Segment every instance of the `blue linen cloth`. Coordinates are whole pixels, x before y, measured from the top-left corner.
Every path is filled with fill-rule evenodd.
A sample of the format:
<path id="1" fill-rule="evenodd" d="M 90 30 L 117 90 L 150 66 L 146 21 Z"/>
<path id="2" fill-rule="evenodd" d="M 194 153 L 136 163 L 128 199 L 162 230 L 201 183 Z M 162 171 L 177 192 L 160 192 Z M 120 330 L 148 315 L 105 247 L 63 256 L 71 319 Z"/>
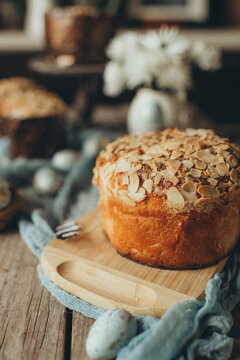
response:
<path id="1" fill-rule="evenodd" d="M 216 274 L 208 283 L 206 289 L 206 297 L 204 301 L 185 301 L 172 307 L 159 319 L 148 316 L 137 316 L 138 332 L 137 336 L 130 341 L 128 345 L 121 349 L 117 356 L 117 360 L 168 360 L 172 359 L 191 360 L 203 357 L 209 359 L 224 360 L 229 358 L 232 350 L 233 340 L 227 335 L 232 325 L 231 311 L 240 299 L 240 253 L 236 250 L 222 273 Z M 0 176 L 5 178 L 16 186 L 26 186 L 23 190 L 24 198 L 23 214 L 19 222 L 19 230 L 22 238 L 38 258 L 47 244 L 54 236 L 54 226 L 71 212 L 74 218 L 78 218 L 95 206 L 98 200 L 97 191 L 90 185 L 91 171 L 95 158 L 85 154 L 71 171 L 65 177 L 62 187 L 55 198 L 49 197 L 38 197 L 31 187 L 31 180 L 34 173 L 40 166 L 51 166 L 51 162 L 44 160 L 18 160 L 7 162 L 5 166 L 0 167 Z M 38 264 L 38 275 L 43 285 L 64 305 L 89 317 L 97 318 L 105 311 L 85 302 L 61 289 L 47 278 Z M 70 143 L 75 144 L 84 140 L 84 133 L 78 134 L 72 136 Z M 73 199 L 78 192 L 78 202 L 70 208 Z"/>

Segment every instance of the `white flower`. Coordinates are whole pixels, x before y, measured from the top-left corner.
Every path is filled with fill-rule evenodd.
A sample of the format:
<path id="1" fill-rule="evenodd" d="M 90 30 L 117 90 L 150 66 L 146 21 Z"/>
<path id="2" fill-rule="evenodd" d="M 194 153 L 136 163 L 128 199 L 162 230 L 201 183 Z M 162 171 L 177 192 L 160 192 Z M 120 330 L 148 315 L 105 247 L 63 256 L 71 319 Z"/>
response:
<path id="1" fill-rule="evenodd" d="M 188 63 L 187 65 L 184 61 L 183 63 L 178 65 L 172 64 L 170 64 L 156 75 L 156 82 L 158 87 L 172 90 L 176 92 L 181 96 L 186 93 L 186 90 L 190 88 L 192 84 L 191 83 L 191 68 Z"/>
<path id="2" fill-rule="evenodd" d="M 192 48 L 191 49 L 190 54 L 194 63 L 199 66 L 202 70 L 209 70 L 207 71 L 215 70 L 219 69 L 221 66 L 221 54 L 220 50 L 215 47 L 212 46 L 204 43 L 200 41 L 196 41 L 196 42 L 192 44 Z"/>
<path id="3" fill-rule="evenodd" d="M 138 40 L 138 35 L 136 32 L 132 31 L 128 31 L 118 36 L 117 36 L 111 40 L 107 48 L 106 49 L 106 55 L 111 59 L 120 62 L 125 60 L 128 55 L 128 52 L 132 49 L 136 47 Z"/>
<path id="4" fill-rule="evenodd" d="M 111 60 L 107 66 L 104 73 L 104 79 L 105 83 L 104 88 L 105 93 L 109 95 L 116 96 L 120 94 L 125 88 L 130 89 L 145 85 L 152 86 L 154 85 L 160 88 L 168 89 L 175 92 L 179 95 L 183 96 L 192 85 L 191 67 L 193 62 L 203 70 L 213 70 L 217 69 L 221 66 L 220 57 L 220 51 L 214 47 L 205 44 L 199 41 L 192 43 L 180 35 L 179 30 L 174 27 L 163 26 L 158 30 L 149 31 L 145 33 L 140 33 L 129 31 L 115 37 L 110 43 L 106 50 L 106 54 Z"/>
<path id="5" fill-rule="evenodd" d="M 103 90 L 106 95 L 114 96 L 118 96 L 125 88 L 125 78 L 122 66 L 116 62 L 110 61 L 112 62 L 108 62 L 105 68 L 103 76 L 104 80 L 104 88 Z"/>
<path id="6" fill-rule="evenodd" d="M 181 36 L 178 29 L 174 27 L 171 28 L 166 26 L 162 26 L 159 30 L 155 31 L 150 31 L 143 35 L 140 41 L 141 43 L 146 49 L 158 51 L 159 55 L 161 52 L 171 56 L 172 57 L 180 56 L 184 55 L 188 51 L 190 44 L 188 40 Z"/>
<path id="7" fill-rule="evenodd" d="M 155 61 L 154 53 L 138 49 L 135 49 L 135 51 L 131 51 L 126 59 L 124 66 L 124 71 L 126 80 L 126 84 L 129 89 L 133 89 L 141 85 L 151 85 L 155 73 L 154 69 L 154 65 Z"/>

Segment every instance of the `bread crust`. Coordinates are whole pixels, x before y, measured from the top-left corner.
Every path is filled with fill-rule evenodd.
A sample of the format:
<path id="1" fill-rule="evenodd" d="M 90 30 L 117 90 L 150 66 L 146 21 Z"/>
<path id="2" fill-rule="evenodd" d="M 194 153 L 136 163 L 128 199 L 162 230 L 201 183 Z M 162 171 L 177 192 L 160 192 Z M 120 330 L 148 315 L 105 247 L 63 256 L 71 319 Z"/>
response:
<path id="1" fill-rule="evenodd" d="M 160 197 L 151 197 L 146 200 L 131 207 L 125 204 L 117 198 L 101 191 L 101 198 L 100 202 L 102 210 L 103 220 L 103 228 L 110 242 L 116 249 L 121 254 L 141 263 L 156 266 L 176 269 L 177 268 L 186 269 L 203 267 L 214 263 L 228 255 L 235 246 L 237 242 L 239 230 L 239 213 L 238 209 L 230 204 L 219 205 L 214 210 L 208 211 L 192 211 L 173 213 L 166 208 L 165 200 Z"/>

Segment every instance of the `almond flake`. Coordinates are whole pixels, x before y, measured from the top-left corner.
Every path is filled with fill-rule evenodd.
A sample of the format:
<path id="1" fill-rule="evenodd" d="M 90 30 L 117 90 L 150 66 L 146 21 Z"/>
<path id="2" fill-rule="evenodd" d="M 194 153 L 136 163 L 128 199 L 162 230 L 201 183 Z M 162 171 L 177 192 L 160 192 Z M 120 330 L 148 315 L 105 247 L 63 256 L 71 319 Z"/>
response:
<path id="1" fill-rule="evenodd" d="M 128 175 L 124 175 L 122 178 L 122 186 L 130 184 L 129 183 L 129 179 Z"/>
<path id="2" fill-rule="evenodd" d="M 136 193 L 139 187 L 139 179 L 138 175 L 134 174 L 131 174 L 133 175 L 130 175 L 130 183 L 128 187 L 129 192 L 134 193 Z"/>
<path id="3" fill-rule="evenodd" d="M 215 198 L 219 196 L 219 192 L 214 187 L 207 185 L 201 185 L 198 189 L 199 194 L 203 197 L 206 197 Z"/>
<path id="4" fill-rule="evenodd" d="M 175 205 L 181 204 L 182 206 L 184 203 L 184 199 L 182 195 L 175 187 L 171 187 L 170 189 L 166 190 L 167 197 L 170 202 Z"/>
<path id="5" fill-rule="evenodd" d="M 197 159 L 196 158 L 195 163 L 196 168 L 204 170 L 206 169 L 207 165 L 206 163 Z"/>
<path id="6" fill-rule="evenodd" d="M 209 150 L 207 149 L 205 150 L 200 150 L 196 151 L 196 157 L 200 160 L 205 162 L 210 163 L 213 156 Z"/>
<path id="7" fill-rule="evenodd" d="M 159 184 L 161 177 L 161 176 L 160 172 L 157 172 L 154 177 L 154 184 L 157 185 Z"/>
<path id="8" fill-rule="evenodd" d="M 142 188 L 141 188 L 137 191 L 139 192 L 130 192 L 128 195 L 130 198 L 138 202 L 139 202 L 145 199 L 146 195 L 145 190 Z"/>
<path id="9" fill-rule="evenodd" d="M 230 172 L 230 178 L 233 182 L 237 182 L 238 180 L 238 174 L 236 170 L 236 169 L 233 168 Z"/>
<path id="10" fill-rule="evenodd" d="M 219 175 L 222 176 L 228 175 L 229 171 L 228 168 L 225 163 L 218 163 L 216 166 L 216 170 Z"/>
<path id="11" fill-rule="evenodd" d="M 177 169 L 172 167 L 168 165 L 167 166 L 167 171 L 170 175 L 174 176 L 176 174 L 177 170 Z"/>
<path id="12" fill-rule="evenodd" d="M 142 166 L 141 164 L 138 164 L 136 165 L 129 169 L 131 170 L 128 171 L 129 175 L 132 174 L 136 173 L 137 171 L 141 170 Z"/>
<path id="13" fill-rule="evenodd" d="M 191 168 L 189 174 L 190 175 L 196 178 L 200 177 L 202 174 L 201 170 L 193 168 Z"/>
<path id="14" fill-rule="evenodd" d="M 179 179 L 175 176 L 171 176 L 170 180 L 173 185 L 177 185 L 179 181 Z"/>
<path id="15" fill-rule="evenodd" d="M 194 192 L 188 192 L 181 189 L 180 190 L 180 191 L 184 198 L 184 200 L 189 201 L 196 201 L 197 199 L 196 193 Z"/>
<path id="16" fill-rule="evenodd" d="M 151 179 L 147 179 L 149 180 L 144 181 L 143 186 L 142 184 L 143 188 L 145 188 L 149 194 L 150 193 L 152 192 L 153 181 Z"/>
<path id="17" fill-rule="evenodd" d="M 231 192 L 235 190 L 236 190 L 236 189 L 238 185 L 238 183 L 237 185 L 236 183 L 232 185 L 229 190 Z"/>
<path id="18" fill-rule="evenodd" d="M 188 160 L 183 160 L 182 163 L 184 167 L 188 169 L 192 168 L 194 164 L 193 163 L 192 161 Z"/>
<path id="19" fill-rule="evenodd" d="M 183 154 L 182 152 L 178 150 L 174 150 L 171 155 L 170 159 L 174 159 L 172 160 L 180 158 Z"/>
<path id="20" fill-rule="evenodd" d="M 194 182 L 190 180 L 191 181 L 188 181 L 182 185 L 182 188 L 185 192 L 194 193 L 196 192 L 196 188 Z"/>
<path id="21" fill-rule="evenodd" d="M 160 173 L 166 181 L 170 181 L 171 175 L 167 170 L 161 170 Z"/>
<path id="22" fill-rule="evenodd" d="M 178 170 L 179 166 L 180 168 L 181 162 L 178 160 L 174 160 L 170 159 L 167 161 L 167 165 L 177 170 Z"/>
<path id="23" fill-rule="evenodd" d="M 213 178 L 209 178 L 208 180 L 211 185 L 215 187 L 216 185 L 217 187 L 218 181 L 217 180 Z"/>
<path id="24" fill-rule="evenodd" d="M 225 150 L 229 149 L 229 144 L 223 144 L 225 143 L 218 145 L 219 150 L 220 149 Z"/>
<path id="25" fill-rule="evenodd" d="M 116 173 L 124 172 L 128 172 L 129 171 L 131 167 L 130 162 L 123 158 L 120 158 L 117 163 L 116 169 Z"/>
<path id="26" fill-rule="evenodd" d="M 238 166 L 237 165 L 238 163 L 236 157 L 231 154 L 231 155 L 228 156 L 227 161 L 230 165 L 232 167 Z"/>
<path id="27" fill-rule="evenodd" d="M 182 146 L 182 141 L 180 140 L 174 139 L 170 139 L 172 140 L 168 140 L 165 144 L 164 147 L 165 145 L 165 149 L 171 150 L 175 150 L 179 148 L 180 146 L 181 144 Z"/>

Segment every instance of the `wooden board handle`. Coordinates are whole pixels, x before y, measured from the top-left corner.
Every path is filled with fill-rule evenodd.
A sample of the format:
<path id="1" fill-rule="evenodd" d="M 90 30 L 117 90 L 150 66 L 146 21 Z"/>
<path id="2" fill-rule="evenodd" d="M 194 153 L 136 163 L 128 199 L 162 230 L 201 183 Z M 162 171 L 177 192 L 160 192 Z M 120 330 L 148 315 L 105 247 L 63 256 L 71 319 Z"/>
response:
<path id="1" fill-rule="evenodd" d="M 106 272 L 105 266 L 94 264 L 90 261 L 83 258 L 80 260 L 68 260 L 60 263 L 51 274 L 51 280 L 58 284 L 61 288 L 94 305 L 99 306 L 105 309 L 117 308 L 123 308 L 135 314 L 149 315 L 150 314 L 154 316 L 159 317 L 171 306 L 181 301 L 193 299 L 191 297 L 143 280 L 137 281 L 131 276 L 116 270 L 111 269 L 111 275 L 108 268 Z"/>

